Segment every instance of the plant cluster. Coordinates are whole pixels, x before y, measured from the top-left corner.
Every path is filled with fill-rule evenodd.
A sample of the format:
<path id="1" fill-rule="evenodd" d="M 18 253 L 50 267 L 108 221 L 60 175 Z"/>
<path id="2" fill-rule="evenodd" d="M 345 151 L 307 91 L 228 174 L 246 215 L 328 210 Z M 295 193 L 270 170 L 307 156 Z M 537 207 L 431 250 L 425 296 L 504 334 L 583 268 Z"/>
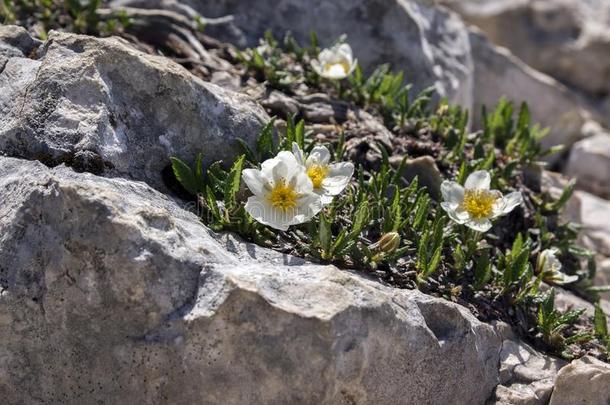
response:
<path id="1" fill-rule="evenodd" d="M 554 306 L 555 285 L 568 288 L 595 301 L 600 288 L 590 288 L 595 271 L 592 253 L 576 245 L 577 230 L 572 224 L 560 222 L 559 214 L 575 186 L 571 183 L 557 200 L 528 184 L 526 173 L 535 171 L 540 157 L 558 150 L 541 150 L 540 141 L 547 131 L 530 124 L 529 110 L 525 104 L 515 113 L 513 103 L 502 99 L 492 112 L 483 111 L 483 130 L 473 133 L 467 130 L 468 112 L 443 100 L 432 103 L 433 92 L 429 89 L 413 97 L 410 86 L 403 83 L 403 75 L 391 73 L 384 65 L 365 78 L 348 45 L 340 40 L 330 48 L 320 51 L 314 35 L 310 47 L 300 48 L 290 36 L 281 44 L 268 34 L 259 47 L 242 52 L 240 59 L 248 73 L 266 85 L 292 95 L 303 83 L 314 92 L 325 92 L 378 116 L 397 138 L 416 139 L 423 133 L 437 148 L 434 158 L 446 179 L 441 188 L 442 200 L 437 202 L 416 178 L 409 182 L 402 176 L 409 154 L 401 154 L 401 164 L 391 164 L 391 156 L 400 153 L 379 143 L 376 147 L 382 162 L 376 169 L 359 164 L 349 182 L 342 181 L 340 193 L 335 192 L 325 203 L 315 199 L 316 187 L 322 185 L 329 164 L 346 165 L 346 134 L 341 132 L 326 145 L 318 145 L 308 132 L 306 122 L 287 116 L 285 129 L 274 135 L 274 120 L 263 129 L 254 148 L 240 142 L 243 153 L 226 172 L 219 161 L 205 170 L 199 158 L 193 168 L 173 157 L 173 168 L 179 182 L 200 201 L 202 218 L 214 229 L 233 231 L 256 243 L 313 260 L 364 271 L 398 287 L 417 288 L 459 302 L 473 304 L 481 318 L 499 317 L 512 323 L 519 332 L 549 350 L 568 357 L 581 354 L 583 346 L 598 353 L 607 349 L 608 333 L 601 326 L 599 306 L 594 321 L 586 330 L 577 325 L 588 324 L 581 310 L 560 313 Z M 302 194 L 309 210 L 304 214 L 275 193 L 278 184 L 287 185 L 286 181 L 296 184 L 291 198 Z M 275 224 L 260 213 L 274 204 L 290 213 L 290 220 Z M 296 165 L 300 166 L 294 180 L 277 175 L 286 171 L 277 167 Z M 315 156 L 308 167 L 306 156 Z M 260 204 L 253 210 L 253 198 Z M 320 150 L 325 160 L 320 166 Z"/>
<path id="2" fill-rule="evenodd" d="M 124 12 L 120 12 L 110 18 L 106 18 L 100 15 L 99 10 L 103 4 L 103 0 L 0 0 L 0 21 L 4 24 L 16 24 L 33 28 L 41 39 L 45 39 L 50 29 L 61 29 L 72 32 L 94 35 L 110 35 L 130 25 L 130 20 Z"/>
<path id="3" fill-rule="evenodd" d="M 217 162 L 203 168 L 201 153 L 191 166 L 174 156 L 171 163 L 178 184 L 196 201 L 203 221 L 215 231 L 232 231 L 257 244 L 317 261 L 362 271 L 398 288 L 416 288 L 468 306 L 483 320 L 500 318 L 511 323 L 519 334 L 546 349 L 569 358 L 589 352 L 607 359 L 610 343 L 605 314 L 597 304 L 593 319 L 585 319 L 582 310 L 560 311 L 555 306 L 556 287 L 562 286 L 594 302 L 607 287 L 592 287 L 596 269 L 593 254 L 576 244 L 578 230 L 573 224 L 562 222 L 559 215 L 574 189 L 572 181 L 557 200 L 542 192 L 535 179 L 540 157 L 560 149 L 542 150 L 540 143 L 547 131 L 531 124 L 527 105 L 516 106 L 504 99 L 491 111 L 483 110 L 481 131 L 468 131 L 469 112 L 435 97 L 432 87 L 415 94 L 402 73 L 393 73 L 386 64 L 365 75 L 344 37 L 327 49 L 320 49 L 316 35 L 312 34 L 309 46 L 302 47 L 289 35 L 279 42 L 268 32 L 257 47 L 240 52 L 233 62 L 242 68 L 244 79 L 253 79 L 268 89 L 278 90 L 289 96 L 322 92 L 355 108 L 365 110 L 390 130 L 394 138 L 393 148 L 381 143 L 373 145 L 381 163 L 348 162 L 350 130 L 339 130 L 322 145 L 309 132 L 309 123 L 297 116 L 284 116 L 283 130 L 276 130 L 277 119 L 264 126 L 255 145 L 240 144 L 243 154 L 233 162 Z M 130 19 L 119 11 L 108 16 L 100 12 L 101 0 L 0 0 L 0 21 L 28 26 L 43 39 L 50 28 L 103 36 L 129 27 Z M 444 179 L 438 198 L 416 178 L 407 181 L 404 174 L 410 158 L 431 155 Z"/>

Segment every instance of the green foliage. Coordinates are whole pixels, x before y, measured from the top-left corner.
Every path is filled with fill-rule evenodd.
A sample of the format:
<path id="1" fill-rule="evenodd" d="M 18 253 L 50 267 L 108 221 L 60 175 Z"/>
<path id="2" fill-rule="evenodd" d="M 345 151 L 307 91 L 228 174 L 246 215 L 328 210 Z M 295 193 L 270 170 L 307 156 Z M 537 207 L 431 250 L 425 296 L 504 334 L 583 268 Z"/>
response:
<path id="1" fill-rule="evenodd" d="M 537 322 L 537 326 L 544 342 L 554 348 L 560 349 L 564 347 L 565 341 L 562 331 L 577 322 L 585 310 L 584 309 L 572 310 L 562 313 L 555 309 L 554 303 L 555 297 L 555 291 L 551 288 L 542 298 L 538 308 Z"/>
<path id="2" fill-rule="evenodd" d="M 516 111 L 511 101 L 501 100 L 493 110 L 483 112 L 483 129 L 473 134 L 468 131 L 468 112 L 441 99 L 434 105 L 431 88 L 412 98 L 401 73 L 394 73 L 383 65 L 366 78 L 359 68 L 348 79 L 333 84 L 316 76 L 309 63 L 320 51 L 314 34 L 309 48 L 302 48 L 290 36 L 281 43 L 268 33 L 258 48 L 244 51 L 240 57 L 249 73 L 268 86 L 290 94 L 300 85 L 308 86 L 311 92 L 324 92 L 365 109 L 382 120 L 395 136 L 428 146 L 444 176 L 462 183 L 475 170 L 488 170 L 492 176 L 492 186 L 505 193 L 515 190 L 523 191 L 525 204 L 511 215 L 513 219 L 499 219 L 490 232 L 482 234 L 451 222 L 416 177 L 408 183 L 402 176 L 408 156 L 402 151 L 400 165 L 394 160 L 396 151 L 389 151 L 381 144 L 374 146 L 381 162 L 375 167 L 359 166 L 350 186 L 309 223 L 292 227 L 286 232 L 278 232 L 253 222 L 243 210 L 246 197 L 237 193 L 236 173 L 246 166 L 255 167 L 282 150 L 291 150 L 294 141 L 307 153 L 315 146 L 305 122 L 292 116 L 285 117 L 285 130 L 276 132 L 273 120 L 263 129 L 254 149 L 241 142 L 244 155 L 229 173 L 219 171 L 219 165 L 208 168 L 205 175 L 198 177 L 185 171 L 184 165 L 174 161 L 176 176 L 186 189 L 203 195 L 212 219 L 203 218 L 216 229 L 234 230 L 247 239 L 316 261 L 327 262 L 372 273 L 400 287 L 413 287 L 444 296 L 481 297 L 510 321 L 514 312 L 524 313 L 524 330 L 538 331 L 538 338 L 556 352 L 570 357 L 569 345 L 592 340 L 593 330 L 575 332 L 573 325 L 582 321 L 582 311 L 558 312 L 554 304 L 554 290 L 545 293 L 541 274 L 536 274 L 535 261 L 542 249 L 557 248 L 567 274 L 579 274 L 578 288 L 594 297 L 597 293 L 591 282 L 595 272 L 593 254 L 576 245 L 577 229 L 571 224 L 561 222 L 558 215 L 570 197 L 575 184 L 570 183 L 559 199 L 554 198 L 525 186 L 523 173 L 535 166 L 539 158 L 554 151 L 543 151 L 539 142 L 547 132 L 530 123 L 529 108 L 524 104 Z M 328 145 L 336 161 L 341 161 L 346 154 L 346 133 L 341 128 Z M 588 260 L 588 270 L 582 271 L 578 264 L 581 259 Z"/>
<path id="3" fill-rule="evenodd" d="M 48 31 L 52 29 L 61 29 L 72 32 L 95 35 L 111 35 L 125 28 L 130 24 L 130 20 L 125 13 L 120 11 L 108 18 L 102 19 L 98 11 L 102 5 L 102 0 L 0 0 L 0 22 L 29 26 L 41 23 L 36 32 L 45 40 Z"/>

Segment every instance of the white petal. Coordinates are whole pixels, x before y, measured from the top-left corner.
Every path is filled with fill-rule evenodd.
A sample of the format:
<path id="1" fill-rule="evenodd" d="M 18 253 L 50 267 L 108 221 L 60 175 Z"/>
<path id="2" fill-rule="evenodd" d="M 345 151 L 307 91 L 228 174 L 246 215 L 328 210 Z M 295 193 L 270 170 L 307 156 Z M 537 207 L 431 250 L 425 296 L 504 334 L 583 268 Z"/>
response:
<path id="1" fill-rule="evenodd" d="M 354 173 L 354 165 L 350 162 L 342 162 L 340 163 L 329 165 L 329 171 L 327 177 L 322 182 L 321 188 L 323 189 L 325 194 L 332 195 L 337 195 L 341 193 L 349 183 Z"/>
<path id="2" fill-rule="evenodd" d="M 306 162 L 306 166 L 309 167 L 314 164 L 321 165 L 327 165 L 330 160 L 330 152 L 326 147 L 322 146 L 315 146 L 309 155 Z"/>
<path id="3" fill-rule="evenodd" d="M 263 178 L 267 181 L 273 181 L 273 173 L 275 166 L 282 162 L 280 160 L 276 158 L 272 158 L 264 161 L 261 165 L 261 174 Z"/>
<path id="4" fill-rule="evenodd" d="M 480 232 L 487 232 L 492 226 L 492 222 L 488 219 L 482 219 L 474 220 L 476 219 L 471 219 L 464 224 L 469 227 L 471 227 L 470 228 Z"/>
<path id="5" fill-rule="evenodd" d="M 464 199 L 464 188 L 456 182 L 452 181 L 444 180 L 441 185 L 441 193 L 444 201 L 447 202 L 457 204 L 461 204 Z"/>
<path id="6" fill-rule="evenodd" d="M 262 175 L 261 171 L 256 169 L 244 169 L 242 172 L 242 178 L 252 193 L 256 195 L 263 196 L 266 190 L 265 191 L 266 182 Z"/>
<path id="7" fill-rule="evenodd" d="M 292 179 L 291 178 L 291 183 L 295 189 L 297 194 L 308 194 L 313 192 L 313 185 L 311 180 L 306 173 L 304 169 L 294 175 Z"/>
<path id="8" fill-rule="evenodd" d="M 441 208 L 446 211 L 449 217 L 454 221 L 459 224 L 463 224 L 467 222 L 469 218 L 468 214 L 464 211 L 459 211 L 459 205 L 453 203 L 441 202 Z"/>
<path id="9" fill-rule="evenodd" d="M 323 75 L 322 66 L 320 61 L 316 59 L 312 59 L 314 60 L 311 60 L 311 64 L 312 68 L 317 74 L 321 76 Z"/>
<path id="10" fill-rule="evenodd" d="M 490 173 L 484 170 L 479 170 L 481 171 L 476 171 L 470 174 L 466 180 L 464 187 L 466 189 L 474 189 L 489 190 L 490 188 L 491 178 Z"/>
<path id="11" fill-rule="evenodd" d="M 506 214 L 512 211 L 517 206 L 522 204 L 523 200 L 522 194 L 519 192 L 512 192 L 507 195 L 503 197 L 504 203 L 504 207 L 503 214 Z"/>
<path id="12" fill-rule="evenodd" d="M 266 199 L 257 196 L 249 197 L 245 205 L 245 210 L 258 222 L 283 231 L 287 230 L 290 224 L 286 219 L 282 212 L 273 208 L 267 201 Z"/>
<path id="13" fill-rule="evenodd" d="M 298 200 L 297 207 L 295 214 L 291 221 L 291 225 L 301 224 L 307 222 L 317 214 L 320 212 L 323 206 L 320 196 L 314 193 L 310 193 L 303 196 Z"/>
<path id="14" fill-rule="evenodd" d="M 299 164 L 304 166 L 305 164 L 305 158 L 303 152 L 296 142 L 293 142 L 292 147 L 292 152 L 294 155 L 296 159 Z"/>
<path id="15" fill-rule="evenodd" d="M 268 176 L 272 179 L 274 184 L 280 181 L 290 183 L 293 176 L 305 169 L 300 165 L 299 165 L 294 155 L 288 151 L 281 151 L 274 159 L 276 162 Z M 265 175 L 264 168 L 263 166 L 263 175 Z"/>
<path id="16" fill-rule="evenodd" d="M 334 200 L 334 196 L 333 195 L 325 194 L 324 190 L 322 189 L 317 189 L 313 191 L 320 196 L 321 201 L 322 205 L 326 205 L 330 204 Z"/>
<path id="17" fill-rule="evenodd" d="M 337 55 L 350 61 L 351 62 L 353 58 L 353 54 L 352 49 L 349 44 L 345 43 L 343 43 L 337 46 L 336 47 L 336 55 Z"/>
<path id="18" fill-rule="evenodd" d="M 578 281 L 579 277 L 576 275 L 568 275 L 562 272 L 556 272 L 552 274 L 552 276 L 547 280 L 560 285 L 569 284 Z"/>
<path id="19" fill-rule="evenodd" d="M 348 76 L 351 75 L 356 68 L 358 64 L 358 60 L 356 58 L 351 64 L 350 68 L 348 72 Z"/>
<path id="20" fill-rule="evenodd" d="M 338 64 L 335 64 L 331 65 L 330 69 L 325 69 L 325 70 L 322 74 L 323 77 L 330 79 L 336 80 L 340 80 L 345 78 L 348 76 L 348 72 L 347 72 L 342 64 L 336 63 Z"/>
<path id="21" fill-rule="evenodd" d="M 282 182 L 286 182 L 287 177 L 288 173 L 288 165 L 283 161 L 278 159 L 278 163 L 277 164 L 273 166 L 273 168 L 271 172 L 271 178 L 273 182 L 274 186 L 275 185 Z"/>
<path id="22" fill-rule="evenodd" d="M 335 59 L 334 52 L 330 49 L 324 49 L 319 53 L 318 58 L 318 60 L 321 65 L 323 65 Z"/>

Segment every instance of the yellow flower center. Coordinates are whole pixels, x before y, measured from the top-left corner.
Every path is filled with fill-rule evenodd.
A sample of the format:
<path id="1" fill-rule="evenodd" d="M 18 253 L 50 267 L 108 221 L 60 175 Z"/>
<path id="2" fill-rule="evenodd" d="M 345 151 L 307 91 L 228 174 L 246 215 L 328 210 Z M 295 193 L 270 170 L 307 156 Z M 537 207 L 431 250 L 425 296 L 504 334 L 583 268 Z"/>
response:
<path id="1" fill-rule="evenodd" d="M 326 178 L 329 170 L 328 166 L 322 165 L 311 165 L 307 170 L 307 176 L 311 179 L 314 188 L 320 188 L 324 179 Z"/>
<path id="2" fill-rule="evenodd" d="M 486 190 L 468 189 L 464 193 L 463 207 L 470 215 L 472 218 L 477 219 L 487 218 L 491 216 L 494 204 L 498 198 L 498 196 Z"/>
<path id="3" fill-rule="evenodd" d="M 268 198 L 269 203 L 275 208 L 285 211 L 292 208 L 296 207 L 298 195 L 297 194 L 292 186 L 286 184 L 282 181 L 277 183 L 271 191 Z"/>
<path id="4" fill-rule="evenodd" d="M 324 64 L 323 69 L 325 73 L 331 73 L 341 75 L 345 75 L 349 72 L 350 68 L 350 67 L 349 63 L 345 60 L 340 60 L 342 61 L 334 62 L 329 62 Z"/>

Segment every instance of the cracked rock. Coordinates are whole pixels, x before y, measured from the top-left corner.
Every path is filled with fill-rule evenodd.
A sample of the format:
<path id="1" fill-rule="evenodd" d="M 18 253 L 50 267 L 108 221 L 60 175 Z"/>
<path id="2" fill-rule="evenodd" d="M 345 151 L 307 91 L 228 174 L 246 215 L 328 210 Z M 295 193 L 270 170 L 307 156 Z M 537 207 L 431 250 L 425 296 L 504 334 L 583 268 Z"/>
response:
<path id="1" fill-rule="evenodd" d="M 63 163 L 72 164 L 75 159 L 80 169 L 98 173 L 102 168 L 105 175 L 126 177 L 147 182 L 157 189 L 165 189 L 160 174 L 172 155 L 191 162 L 203 146 L 204 165 L 222 159 L 229 161 L 239 152 L 235 139 L 240 137 L 252 146 L 261 127 L 269 119 L 263 109 L 248 97 L 202 81 L 168 59 L 141 53 L 119 38 L 103 39 L 51 31 L 36 60 L 15 56 L 8 59 L 0 77 L 0 152 L 11 156 L 40 160 L 51 165 Z M 0 44 L 5 43 L 7 27 L 3 27 L 0 33 Z M 8 27 L 20 38 L 25 35 L 15 27 Z M 91 168 L 85 165 L 93 161 Z"/>
<path id="2" fill-rule="evenodd" d="M 393 289 L 350 272 L 309 262 L 243 242 L 232 235 L 215 235 L 191 213 L 144 183 L 99 177 L 89 173 L 77 173 L 64 166 L 50 169 L 37 162 L 0 157 L 0 315 L 0 393 L 5 403 L 221 403 L 230 405 L 247 403 L 384 404 L 481 404 L 490 396 L 497 382 L 501 339 L 493 327 L 478 321 L 464 307 L 414 291 Z"/>

